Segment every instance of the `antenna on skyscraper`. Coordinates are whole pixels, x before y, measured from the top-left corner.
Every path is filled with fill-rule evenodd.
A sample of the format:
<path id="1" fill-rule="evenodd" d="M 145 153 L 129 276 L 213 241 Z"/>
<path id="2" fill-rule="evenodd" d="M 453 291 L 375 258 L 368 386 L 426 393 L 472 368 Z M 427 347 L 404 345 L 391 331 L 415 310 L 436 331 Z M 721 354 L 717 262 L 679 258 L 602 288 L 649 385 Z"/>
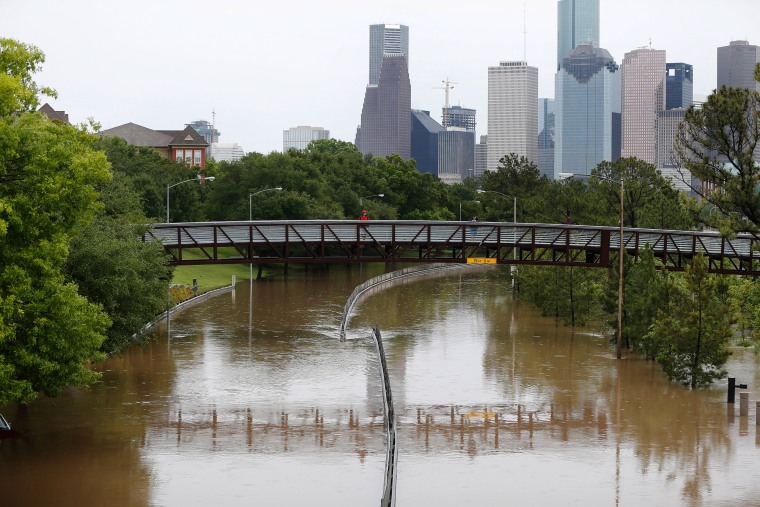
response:
<path id="1" fill-rule="evenodd" d="M 216 133 L 215 124 L 215 112 L 213 108 L 212 109 L 212 121 L 211 134 L 211 138 L 212 144 L 215 140 L 215 131 Z"/>
<path id="2" fill-rule="evenodd" d="M 445 90 L 445 103 L 443 115 L 443 128 L 449 128 L 448 120 L 449 100 L 449 91 L 455 87 L 451 86 L 451 85 L 459 83 L 449 81 L 448 77 L 442 81 L 445 87 L 434 87 L 434 89 L 441 89 Z"/>
<path id="3" fill-rule="evenodd" d="M 524 9 L 524 61 L 527 62 L 527 32 L 526 11 L 526 5 L 525 1 L 523 5 Z"/>

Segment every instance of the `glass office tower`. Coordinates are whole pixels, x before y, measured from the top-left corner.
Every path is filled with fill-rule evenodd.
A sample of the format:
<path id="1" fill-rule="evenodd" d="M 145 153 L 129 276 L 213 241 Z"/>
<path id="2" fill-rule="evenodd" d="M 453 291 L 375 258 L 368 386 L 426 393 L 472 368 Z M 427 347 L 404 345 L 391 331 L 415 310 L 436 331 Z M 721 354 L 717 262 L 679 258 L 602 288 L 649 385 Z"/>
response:
<path id="1" fill-rule="evenodd" d="M 600 42 L 600 9 L 599 0 L 558 0 L 558 8 L 557 27 L 558 33 L 557 42 L 557 71 L 561 68 L 563 60 L 572 49 L 583 43 L 592 43 L 599 48 Z"/>
<path id="2" fill-rule="evenodd" d="M 615 161 L 620 155 L 621 82 L 619 68 L 608 51 L 589 44 L 580 44 L 563 61 L 562 69 L 556 74 L 555 90 L 556 94 L 554 107 L 555 117 L 555 152 L 554 169 L 555 179 L 561 173 L 589 174 L 600 161 Z"/>

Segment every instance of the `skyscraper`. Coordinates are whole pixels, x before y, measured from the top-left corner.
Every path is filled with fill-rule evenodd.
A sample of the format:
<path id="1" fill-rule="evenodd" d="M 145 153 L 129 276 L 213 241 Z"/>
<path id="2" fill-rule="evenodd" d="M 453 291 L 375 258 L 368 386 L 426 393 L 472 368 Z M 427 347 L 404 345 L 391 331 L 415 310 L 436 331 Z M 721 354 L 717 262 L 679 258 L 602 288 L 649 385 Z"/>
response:
<path id="1" fill-rule="evenodd" d="M 378 85 L 384 55 L 397 55 L 406 56 L 408 66 L 409 50 L 409 36 L 408 27 L 404 25 L 394 24 L 375 24 L 370 26 L 369 83 L 371 85 Z"/>
<path id="2" fill-rule="evenodd" d="M 415 160 L 418 171 L 424 173 L 430 173 L 436 176 L 438 175 L 438 134 L 446 130 L 442 126 L 431 117 L 429 111 L 417 110 L 412 110 L 411 115 L 411 157 Z"/>
<path id="3" fill-rule="evenodd" d="M 475 176 L 475 132 L 456 127 L 452 127 L 438 134 L 438 176 L 441 181 L 448 183 L 459 183 L 468 177 Z"/>
<path id="4" fill-rule="evenodd" d="M 496 170 L 502 157 L 511 153 L 526 157 L 533 162 L 537 162 L 537 148 L 536 137 L 537 127 L 538 69 L 529 65 L 524 61 L 501 61 L 498 67 L 488 67 L 488 143 L 487 170 Z"/>
<path id="5" fill-rule="evenodd" d="M 297 127 L 293 127 L 283 131 L 283 153 L 292 148 L 300 150 L 305 150 L 311 141 L 321 139 L 330 139 L 330 131 L 321 127 L 299 126 Z"/>
<path id="6" fill-rule="evenodd" d="M 754 80 L 754 71 L 756 64 L 760 63 L 760 47 L 754 45 L 750 45 L 748 41 L 743 40 L 731 41 L 729 46 L 719 47 L 717 50 L 717 87 L 719 88 L 725 85 L 732 87 L 744 88 L 760 92 L 760 83 Z"/>
<path id="7" fill-rule="evenodd" d="M 462 128 L 469 131 L 476 131 L 476 112 L 474 109 L 464 108 L 460 106 L 452 106 L 447 109 L 444 106 L 442 116 L 444 120 L 442 124 L 444 128 L 453 127 Z"/>
<path id="8" fill-rule="evenodd" d="M 538 139 L 537 137 L 538 160 L 537 164 L 542 175 L 546 176 L 550 179 L 554 179 L 554 159 L 555 137 L 555 115 L 554 111 L 555 103 L 554 99 L 546 98 L 538 98 Z"/>
<path id="9" fill-rule="evenodd" d="M 625 54 L 621 67 L 622 107 L 622 131 L 621 157 L 636 157 L 651 164 L 657 164 L 657 122 L 659 112 L 665 109 L 666 82 L 666 51 L 647 48 L 640 48 Z"/>
<path id="10" fill-rule="evenodd" d="M 692 105 L 693 99 L 693 66 L 685 63 L 666 63 L 666 100 L 665 109 L 687 108 Z"/>
<path id="11" fill-rule="evenodd" d="M 570 51 L 582 43 L 592 43 L 598 48 L 600 44 L 600 9 L 599 0 L 558 0 L 558 22 L 557 70 L 561 69 L 562 61 Z"/>
<path id="12" fill-rule="evenodd" d="M 367 85 L 361 116 L 361 124 L 357 130 L 356 145 L 363 154 L 371 154 L 376 157 L 384 157 L 395 153 L 406 159 L 411 158 L 411 88 L 407 65 L 407 60 L 404 55 L 384 55 L 378 85 Z"/>
<path id="13" fill-rule="evenodd" d="M 691 175 L 689 171 L 680 167 L 676 160 L 674 149 L 675 140 L 677 135 L 680 124 L 684 120 L 687 110 L 686 108 L 675 108 L 666 110 L 660 111 L 658 115 L 657 134 L 657 159 L 656 166 L 661 172 L 663 176 L 670 180 L 675 188 L 687 192 L 691 192 Z"/>
<path id="14" fill-rule="evenodd" d="M 591 170 L 601 161 L 615 161 L 620 156 L 620 121 L 621 101 L 619 68 L 608 51 L 591 44 L 580 44 L 565 57 L 560 70 L 556 75 L 555 89 L 556 95 L 554 107 L 555 119 L 555 147 L 554 170 L 555 180 L 562 173 L 590 174 Z"/>

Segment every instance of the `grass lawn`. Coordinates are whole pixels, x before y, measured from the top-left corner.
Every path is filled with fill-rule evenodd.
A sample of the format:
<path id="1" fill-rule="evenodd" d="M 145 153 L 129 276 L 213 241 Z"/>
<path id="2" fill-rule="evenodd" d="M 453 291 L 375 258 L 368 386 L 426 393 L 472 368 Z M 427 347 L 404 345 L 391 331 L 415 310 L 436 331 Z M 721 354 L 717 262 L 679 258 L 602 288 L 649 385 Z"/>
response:
<path id="1" fill-rule="evenodd" d="M 190 265 L 178 266 L 174 268 L 172 279 L 173 284 L 193 285 L 193 279 L 197 279 L 199 293 L 231 285 L 232 275 L 236 276 L 237 281 L 247 281 L 249 277 L 249 264 L 209 264 L 207 265 Z M 183 251 L 183 258 L 188 260 L 204 258 L 190 249 Z M 276 273 L 281 273 L 281 269 L 265 267 L 261 276 L 266 277 Z M 258 266 L 253 264 L 253 278 L 257 277 Z"/>

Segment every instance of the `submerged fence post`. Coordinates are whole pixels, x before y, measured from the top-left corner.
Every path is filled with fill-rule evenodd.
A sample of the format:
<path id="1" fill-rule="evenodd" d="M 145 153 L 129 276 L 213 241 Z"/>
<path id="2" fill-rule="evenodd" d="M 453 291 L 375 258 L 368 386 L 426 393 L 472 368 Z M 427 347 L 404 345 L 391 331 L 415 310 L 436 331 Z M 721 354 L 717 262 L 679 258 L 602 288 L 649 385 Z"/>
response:
<path id="1" fill-rule="evenodd" d="M 740 416 L 748 416 L 749 408 L 749 393 L 743 391 L 740 395 Z"/>

